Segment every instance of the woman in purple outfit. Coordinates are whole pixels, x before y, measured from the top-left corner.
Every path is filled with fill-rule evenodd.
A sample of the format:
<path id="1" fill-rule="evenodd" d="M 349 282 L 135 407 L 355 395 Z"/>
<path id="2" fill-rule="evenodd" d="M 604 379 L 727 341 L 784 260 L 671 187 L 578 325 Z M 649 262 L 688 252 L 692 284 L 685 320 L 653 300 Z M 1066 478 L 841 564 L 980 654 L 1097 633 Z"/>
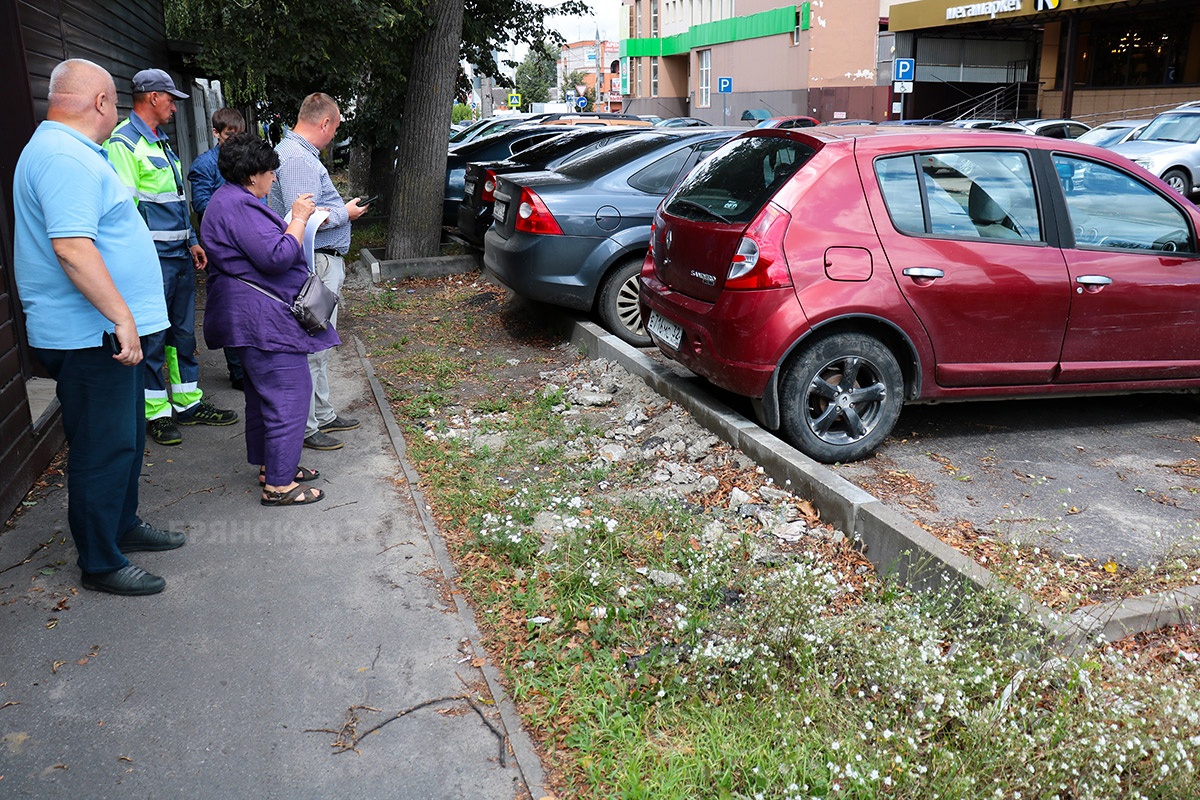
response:
<path id="1" fill-rule="evenodd" d="M 213 194 L 203 219 L 201 232 L 209 257 L 204 333 L 208 348 L 235 348 L 245 364 L 246 446 L 248 463 L 261 465 L 262 505 L 277 506 L 310 504 L 323 499 L 324 492 L 303 482 L 316 479 L 318 472 L 299 466 L 312 387 L 306 355 L 341 343 L 333 327 L 309 336 L 287 307 L 307 279 L 308 271 L 301 243 L 306 222 L 315 209 L 311 194 L 301 194 L 292 206 L 292 221 L 287 223 L 264 203 L 280 162 L 271 145 L 249 132 L 229 138 L 221 147 L 217 167 L 227 182 Z M 270 297 L 255 286 L 276 296 Z"/>

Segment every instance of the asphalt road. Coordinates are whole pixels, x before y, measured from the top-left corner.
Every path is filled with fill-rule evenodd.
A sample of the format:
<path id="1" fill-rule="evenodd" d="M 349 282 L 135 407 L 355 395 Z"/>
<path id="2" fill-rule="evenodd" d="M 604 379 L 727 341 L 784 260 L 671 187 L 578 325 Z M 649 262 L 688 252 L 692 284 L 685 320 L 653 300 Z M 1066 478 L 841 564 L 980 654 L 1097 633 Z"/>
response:
<path id="1" fill-rule="evenodd" d="M 872 458 L 851 464 L 830 465 L 832 470 L 920 524 L 951 526 L 967 521 L 979 532 L 1044 547 L 1057 552 L 1116 562 L 1135 567 L 1159 562 L 1184 549 L 1200 549 L 1200 398 L 1175 393 L 905 406 L 894 433 Z M 748 402 L 692 376 L 695 381 L 749 420 L 756 419 Z M 671 366 L 679 375 L 692 375 L 676 363 Z M 668 364 L 655 349 L 644 350 Z"/>
<path id="2" fill-rule="evenodd" d="M 1157 562 L 1200 541 L 1200 400 L 1185 395 L 1153 395 L 1027 400 L 906 406 L 894 433 L 873 459 L 835 467 L 836 472 L 869 491 L 884 486 L 911 485 L 916 491 L 880 497 L 919 521 L 946 524 L 966 519 L 978 530 L 1057 550 L 1134 566 Z"/>

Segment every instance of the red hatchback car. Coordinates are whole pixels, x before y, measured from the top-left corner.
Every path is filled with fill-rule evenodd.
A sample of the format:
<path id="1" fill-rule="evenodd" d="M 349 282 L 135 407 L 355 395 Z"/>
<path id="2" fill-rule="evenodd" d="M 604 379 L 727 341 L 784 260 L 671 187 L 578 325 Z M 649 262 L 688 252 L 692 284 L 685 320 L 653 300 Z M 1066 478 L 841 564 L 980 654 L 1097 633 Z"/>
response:
<path id="1" fill-rule="evenodd" d="M 761 422 L 819 461 L 860 460 L 879 446 L 894 427 L 904 402 L 1145 391 L 1200 390 L 1200 211 L 1150 174 L 1109 151 L 1073 142 L 985 131 L 820 128 L 796 130 L 753 130 L 729 142 L 689 174 L 661 204 L 641 278 L 640 305 L 647 329 L 661 352 L 717 385 L 754 400 Z"/>

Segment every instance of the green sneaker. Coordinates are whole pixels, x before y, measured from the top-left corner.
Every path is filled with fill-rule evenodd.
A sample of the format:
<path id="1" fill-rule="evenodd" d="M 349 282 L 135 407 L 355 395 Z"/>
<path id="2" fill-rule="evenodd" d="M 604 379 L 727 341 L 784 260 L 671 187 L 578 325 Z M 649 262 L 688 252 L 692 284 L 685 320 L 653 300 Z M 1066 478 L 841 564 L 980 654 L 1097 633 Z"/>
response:
<path id="1" fill-rule="evenodd" d="M 182 436 L 170 417 L 162 417 L 147 421 L 147 435 L 157 444 L 166 446 L 179 445 L 182 441 Z"/>
<path id="2" fill-rule="evenodd" d="M 220 409 L 205 401 L 201 401 L 184 415 L 178 415 L 177 422 L 181 425 L 195 425 L 200 424 L 216 426 L 222 426 L 234 424 L 238 419 L 237 413 L 231 410 Z"/>

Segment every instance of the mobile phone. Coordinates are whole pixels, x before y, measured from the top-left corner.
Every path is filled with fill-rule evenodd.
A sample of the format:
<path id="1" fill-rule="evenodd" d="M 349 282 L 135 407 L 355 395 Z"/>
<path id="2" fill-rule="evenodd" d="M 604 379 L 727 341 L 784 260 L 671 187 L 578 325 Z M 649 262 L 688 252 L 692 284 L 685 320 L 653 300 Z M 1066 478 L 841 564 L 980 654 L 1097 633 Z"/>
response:
<path id="1" fill-rule="evenodd" d="M 107 347 L 115 356 L 121 353 L 121 345 L 114 332 L 105 331 L 102 336 L 103 346 Z"/>
<path id="2" fill-rule="evenodd" d="M 357 204 L 360 206 L 365 206 L 370 204 L 378 200 L 379 196 L 378 194 L 365 198 L 359 198 Z"/>

